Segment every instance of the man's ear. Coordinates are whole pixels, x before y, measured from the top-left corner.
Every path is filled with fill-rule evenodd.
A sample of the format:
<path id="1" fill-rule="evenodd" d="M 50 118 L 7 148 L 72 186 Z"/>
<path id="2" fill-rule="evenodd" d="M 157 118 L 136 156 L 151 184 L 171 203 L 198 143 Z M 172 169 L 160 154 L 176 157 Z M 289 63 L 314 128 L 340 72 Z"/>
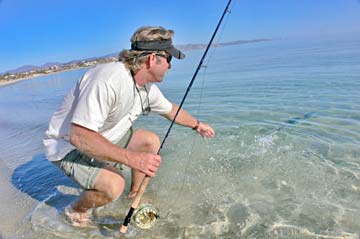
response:
<path id="1" fill-rule="evenodd" d="M 148 68 L 149 66 L 149 68 L 157 63 L 157 57 L 155 53 L 151 53 L 153 54 L 150 54 L 147 61 L 146 62 Z"/>

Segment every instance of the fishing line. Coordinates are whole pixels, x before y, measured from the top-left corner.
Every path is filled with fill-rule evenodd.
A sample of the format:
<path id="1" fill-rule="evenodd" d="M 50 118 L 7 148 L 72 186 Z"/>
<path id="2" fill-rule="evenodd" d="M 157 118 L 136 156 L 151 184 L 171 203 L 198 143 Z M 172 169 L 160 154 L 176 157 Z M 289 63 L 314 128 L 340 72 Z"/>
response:
<path id="1" fill-rule="evenodd" d="M 205 80 L 207 73 L 208 66 L 211 61 L 213 57 L 217 47 L 223 35 L 225 29 L 229 20 L 229 16 L 228 14 L 221 29 L 219 36 L 218 36 L 215 44 L 212 44 L 212 48 L 208 58 L 207 59 L 206 64 L 202 66 L 203 69 L 201 78 L 201 83 L 200 92 L 197 111 L 195 115 L 198 119 L 200 115 L 203 96 L 204 89 L 205 85 Z M 183 179 L 181 184 L 180 189 L 177 194 L 179 194 L 178 195 L 173 202 L 172 205 L 175 205 L 176 201 L 178 201 L 180 197 L 184 190 L 185 186 L 186 179 L 188 175 L 190 163 L 190 161 L 192 158 L 194 150 L 196 143 L 197 135 L 194 134 L 192 138 L 192 144 L 189 155 L 188 159 L 186 161 Z M 231 14 L 231 12 L 228 8 L 227 13 Z"/>
<path id="2" fill-rule="evenodd" d="M 181 110 L 187 96 L 194 82 L 199 71 L 203 64 L 203 62 L 212 43 L 216 35 L 219 28 L 226 13 L 228 13 L 229 6 L 232 0 L 229 0 L 225 9 L 222 15 L 214 32 L 210 40 L 202 57 L 190 82 L 183 98 L 174 117 L 164 138 L 162 142 L 158 151 L 158 154 L 160 154 L 160 152 L 171 130 L 180 111 Z"/>
<path id="3" fill-rule="evenodd" d="M 159 154 L 174 124 L 179 113 L 192 86 L 201 67 L 211 45 L 214 39 L 221 24 L 226 13 L 228 13 L 229 6 L 232 0 L 228 0 L 228 2 L 218 23 L 215 30 L 212 35 L 212 36 L 200 61 L 192 78 L 177 110 L 166 134 L 158 150 L 157 154 Z M 141 184 L 138 192 L 125 218 L 122 226 L 120 229 L 120 233 L 126 233 L 129 224 L 134 213 L 136 214 L 137 214 L 135 210 L 137 209 L 140 203 L 142 197 L 150 180 L 150 176 L 145 176 Z M 138 216 L 141 217 L 141 222 L 151 222 L 157 219 L 158 215 L 152 213 L 148 215 L 145 207 L 142 214 Z"/>

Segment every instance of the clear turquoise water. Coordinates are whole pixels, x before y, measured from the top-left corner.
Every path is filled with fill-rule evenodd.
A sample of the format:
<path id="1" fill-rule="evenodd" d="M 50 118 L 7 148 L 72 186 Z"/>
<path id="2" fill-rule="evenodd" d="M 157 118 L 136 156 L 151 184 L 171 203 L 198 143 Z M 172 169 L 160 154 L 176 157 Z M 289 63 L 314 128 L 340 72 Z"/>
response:
<path id="1" fill-rule="evenodd" d="M 324 236 L 331 238 L 357 238 L 360 230 L 360 41 L 356 39 L 333 39 L 329 40 L 284 40 L 219 48 L 210 53 L 210 60 L 199 74 L 184 107 L 201 120 L 210 123 L 216 130 L 216 139 L 203 141 L 190 130 L 175 126 L 168 139 L 162 152 L 163 163 L 157 177 L 152 180 L 144 198 L 159 208 L 162 218 L 152 230 L 140 230 L 132 227 L 127 237 L 134 238 L 320 238 Z M 98 227 L 81 230 L 70 227 L 59 213 L 64 205 L 71 201 L 78 192 L 76 186 L 49 164 L 44 157 L 41 140 L 51 114 L 74 83 L 86 70 L 83 69 L 24 81 L 0 89 L 0 161 L 2 180 L 13 188 L 14 193 L 1 199 L 3 207 L 14 208 L 21 213 L 0 230 L 5 238 L 20 238 L 23 234 L 28 238 L 96 238 L 120 237 L 117 230 L 131 202 L 122 198 L 110 205 L 94 212 Z M 172 70 L 160 86 L 170 101 L 179 102 L 182 97 L 201 56 L 202 51 L 190 51 L 185 61 L 174 62 Z M 153 130 L 163 137 L 170 123 L 157 117 L 147 117 L 139 120 L 135 126 Z M 2 209 L 4 218 L 8 217 L 6 209 Z M 129 178 L 129 171 L 124 171 L 125 176 Z"/>

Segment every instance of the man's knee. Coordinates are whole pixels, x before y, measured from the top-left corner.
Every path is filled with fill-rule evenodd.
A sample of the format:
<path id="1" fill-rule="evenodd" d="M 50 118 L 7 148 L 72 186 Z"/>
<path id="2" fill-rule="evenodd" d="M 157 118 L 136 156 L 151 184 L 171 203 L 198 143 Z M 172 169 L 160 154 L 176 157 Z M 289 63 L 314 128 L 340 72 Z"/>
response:
<path id="1" fill-rule="evenodd" d="M 158 135 L 150 131 L 139 129 L 134 134 L 134 139 L 140 143 L 142 147 L 150 148 L 154 148 L 157 149 L 160 145 L 160 139 Z"/>
<path id="2" fill-rule="evenodd" d="M 147 143 L 149 146 L 153 146 L 157 147 L 160 146 L 160 139 L 158 135 L 152 132 L 148 131 L 147 138 Z"/>
<path id="3" fill-rule="evenodd" d="M 114 182 L 109 185 L 108 186 L 105 193 L 109 199 L 109 200 L 114 201 L 120 197 L 124 190 L 125 182 L 125 181 L 122 177 L 118 177 L 118 178 L 113 180 L 113 181 Z"/>
<path id="4" fill-rule="evenodd" d="M 108 199 L 109 201 L 113 201 L 120 197 L 124 190 L 125 186 L 125 182 L 124 178 L 115 172 L 111 169 L 105 168 L 107 169 L 102 170 L 97 179 L 95 185 L 95 189 L 99 191 L 103 192 Z"/>

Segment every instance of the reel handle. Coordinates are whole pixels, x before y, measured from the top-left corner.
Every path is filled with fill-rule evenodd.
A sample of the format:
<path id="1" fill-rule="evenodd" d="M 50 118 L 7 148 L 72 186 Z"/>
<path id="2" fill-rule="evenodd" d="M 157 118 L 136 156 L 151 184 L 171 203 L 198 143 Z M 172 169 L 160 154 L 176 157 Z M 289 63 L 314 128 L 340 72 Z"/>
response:
<path id="1" fill-rule="evenodd" d="M 142 197 L 145 191 L 150 180 L 150 178 L 149 176 L 145 176 L 140 186 L 139 190 L 136 195 L 129 211 L 120 229 L 120 232 L 124 234 L 127 232 L 128 225 L 130 222 L 133 214 L 136 209 L 139 205 Z"/>

